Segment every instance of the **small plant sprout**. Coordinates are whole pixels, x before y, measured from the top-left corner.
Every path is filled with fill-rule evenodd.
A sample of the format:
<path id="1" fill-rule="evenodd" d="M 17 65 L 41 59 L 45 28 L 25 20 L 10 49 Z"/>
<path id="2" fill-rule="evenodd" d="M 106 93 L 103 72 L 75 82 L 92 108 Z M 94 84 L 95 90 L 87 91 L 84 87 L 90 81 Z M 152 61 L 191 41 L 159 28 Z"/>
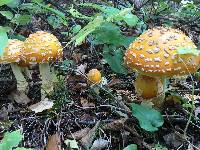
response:
<path id="1" fill-rule="evenodd" d="M 56 81 L 57 83 L 56 76 L 53 71 L 50 70 L 49 62 L 51 61 L 60 60 L 62 57 L 62 51 L 63 49 L 60 42 L 58 40 L 54 35 L 47 32 L 41 31 L 37 31 L 36 33 L 30 34 L 28 38 L 26 39 L 24 43 L 25 47 L 24 55 L 24 60 L 25 64 L 31 64 L 29 65 L 39 64 L 39 68 L 42 81 L 42 100 L 45 96 L 45 93 L 50 93 L 53 89 L 53 85 Z"/>
<path id="2" fill-rule="evenodd" d="M 24 52 L 24 42 L 20 41 L 16 39 L 9 39 L 8 42 L 7 46 L 4 49 L 3 55 L 0 61 L 0 62 L 5 64 L 10 63 L 13 73 L 17 81 L 17 90 L 23 92 L 25 92 L 28 85 L 28 83 L 25 78 L 23 74 L 22 73 L 20 66 L 21 54 L 23 50 Z"/>
<path id="3" fill-rule="evenodd" d="M 101 76 L 101 72 L 99 70 L 95 69 L 92 69 L 88 72 L 87 77 L 90 83 L 91 81 L 93 84 L 97 84 L 101 82 L 102 78 Z"/>
<path id="4" fill-rule="evenodd" d="M 163 95 L 159 100 L 164 101 L 164 94 L 166 90 L 166 79 L 172 77 L 177 77 L 187 75 L 196 72 L 199 66 L 200 60 L 200 56 L 196 49 L 195 45 L 189 37 L 188 37 L 182 32 L 176 29 L 160 27 L 156 27 L 148 30 L 137 38 L 129 47 L 125 54 L 124 60 L 127 66 L 138 73 L 138 77 L 136 78 L 135 85 L 136 91 L 142 98 L 147 99 L 156 100 L 158 96 Z M 181 49 L 188 49 L 188 52 L 183 52 L 178 51 Z"/>

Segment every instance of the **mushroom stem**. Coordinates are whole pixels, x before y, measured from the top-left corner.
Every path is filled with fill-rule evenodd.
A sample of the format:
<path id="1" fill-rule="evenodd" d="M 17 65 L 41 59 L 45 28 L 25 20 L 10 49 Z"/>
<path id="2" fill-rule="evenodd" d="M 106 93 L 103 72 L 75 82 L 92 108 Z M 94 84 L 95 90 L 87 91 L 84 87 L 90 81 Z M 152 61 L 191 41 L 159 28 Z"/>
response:
<path id="1" fill-rule="evenodd" d="M 166 79 L 164 78 L 160 78 L 147 76 L 145 75 L 139 74 L 136 79 L 135 84 L 135 89 L 137 94 L 144 99 L 152 101 L 156 107 L 160 108 L 162 105 L 164 101 L 165 95 L 166 83 Z"/>
<path id="2" fill-rule="evenodd" d="M 43 63 L 39 65 L 39 68 L 42 81 L 42 87 L 41 85 L 42 91 L 41 89 L 42 99 L 44 99 L 45 98 L 47 94 L 53 91 L 53 86 L 56 81 L 54 72 L 51 72 L 50 67 L 48 63 Z"/>
<path id="3" fill-rule="evenodd" d="M 28 68 L 29 67 L 22 67 L 21 69 L 24 74 L 30 79 L 32 79 L 31 72 Z"/>
<path id="4" fill-rule="evenodd" d="M 25 78 L 21 71 L 21 68 L 17 65 L 19 64 L 13 63 L 11 63 L 11 67 L 17 81 L 17 87 L 18 91 L 20 91 L 25 92 L 28 85 L 28 83 Z"/>

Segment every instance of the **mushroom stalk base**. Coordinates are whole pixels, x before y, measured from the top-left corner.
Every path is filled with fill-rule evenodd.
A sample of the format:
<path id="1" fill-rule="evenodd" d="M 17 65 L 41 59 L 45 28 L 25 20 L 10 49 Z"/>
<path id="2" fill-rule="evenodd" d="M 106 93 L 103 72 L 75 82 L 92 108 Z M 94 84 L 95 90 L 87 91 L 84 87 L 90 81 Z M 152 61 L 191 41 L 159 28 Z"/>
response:
<path id="1" fill-rule="evenodd" d="M 48 63 L 42 63 L 44 64 L 40 64 L 39 67 L 41 77 L 42 81 L 42 85 L 41 88 L 42 88 L 41 92 L 41 96 L 42 100 L 46 97 L 46 95 L 53 91 L 53 87 L 55 82 L 57 82 L 55 78 L 55 76 L 54 72 L 52 72 L 50 71 L 50 67 Z"/>
<path id="2" fill-rule="evenodd" d="M 166 83 L 165 78 L 160 78 L 152 77 L 144 75 L 139 74 L 136 79 L 135 84 L 135 89 L 137 94 L 145 100 L 147 100 L 153 102 L 154 106 L 157 108 L 161 108 L 164 102 L 165 96 Z"/>
<path id="3" fill-rule="evenodd" d="M 11 67 L 17 81 L 17 90 L 23 92 L 25 92 L 28 85 L 28 83 L 25 78 L 21 71 L 21 68 L 17 65 L 19 64 L 13 63 L 11 63 Z"/>

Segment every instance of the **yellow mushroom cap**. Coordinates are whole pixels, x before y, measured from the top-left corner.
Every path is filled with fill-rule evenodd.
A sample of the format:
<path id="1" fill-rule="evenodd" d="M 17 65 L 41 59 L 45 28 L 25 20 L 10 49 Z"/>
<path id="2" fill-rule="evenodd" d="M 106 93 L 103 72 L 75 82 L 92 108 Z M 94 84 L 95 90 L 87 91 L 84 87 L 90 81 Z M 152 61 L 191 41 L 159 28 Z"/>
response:
<path id="1" fill-rule="evenodd" d="M 94 83 L 100 83 L 101 81 L 101 74 L 99 70 L 95 69 L 91 69 L 88 73 L 87 76 L 89 80 L 90 81 Z"/>
<path id="2" fill-rule="evenodd" d="M 4 49 L 4 51 L 1 59 L 0 62 L 4 63 L 19 62 L 20 60 L 21 54 L 24 49 L 24 42 L 21 41 L 16 39 L 9 39 L 8 42 L 7 46 Z"/>
<path id="3" fill-rule="evenodd" d="M 187 37 L 184 33 L 177 29 L 168 28 L 160 27 L 155 27 L 157 28 L 150 29 L 145 32 L 136 39 L 129 47 L 125 54 L 124 58 L 126 65 L 132 69 L 137 71 L 140 73 L 151 76 L 169 77 L 185 75 L 190 73 L 194 73 L 198 69 L 200 61 L 200 54 L 178 54 L 177 50 L 181 48 L 196 50 L 196 46 L 189 37 Z"/>
<path id="4" fill-rule="evenodd" d="M 54 35 L 47 32 L 41 31 L 37 31 L 36 33 L 30 34 L 28 38 L 26 39 L 24 43 L 25 47 L 25 50 L 23 54 L 23 60 L 25 64 L 29 63 L 30 64 L 34 64 L 47 62 L 61 59 L 62 55 L 62 51 L 63 49 L 60 42 L 58 40 Z"/>

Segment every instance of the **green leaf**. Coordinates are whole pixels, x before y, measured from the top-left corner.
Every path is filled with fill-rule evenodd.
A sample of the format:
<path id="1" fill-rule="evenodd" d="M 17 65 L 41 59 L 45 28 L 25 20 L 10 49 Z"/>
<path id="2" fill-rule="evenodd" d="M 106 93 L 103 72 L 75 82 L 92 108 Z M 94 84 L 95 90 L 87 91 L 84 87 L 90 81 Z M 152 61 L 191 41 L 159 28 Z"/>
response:
<path id="1" fill-rule="evenodd" d="M 74 10 L 73 5 L 69 10 L 69 12 L 72 16 L 76 18 L 83 19 L 91 20 L 93 18 L 85 15 L 84 15 L 75 9 Z"/>
<path id="2" fill-rule="evenodd" d="M 11 8 L 15 8 L 19 6 L 20 4 L 20 0 L 13 0 L 13 1 L 7 4 L 7 6 Z"/>
<path id="3" fill-rule="evenodd" d="M 142 128 L 148 131 L 153 132 L 158 130 L 158 127 L 161 127 L 163 125 L 164 121 L 162 115 L 156 110 L 152 108 L 146 106 L 140 105 L 133 103 L 131 104 L 132 110 L 132 115 L 136 117 L 139 121 L 139 123 L 141 127 Z"/>
<path id="4" fill-rule="evenodd" d="M 200 50 L 199 50 L 188 48 L 181 47 L 177 49 L 177 53 L 180 54 L 184 54 L 182 55 L 187 54 L 192 54 L 196 55 L 200 54 Z"/>
<path id="5" fill-rule="evenodd" d="M 7 26 L 5 27 L 0 26 L 0 32 L 8 32 L 12 30 L 12 28 Z"/>
<path id="6" fill-rule="evenodd" d="M 15 0 L 0 0 L 0 6 L 2 6 L 6 4 L 10 3 Z"/>
<path id="7" fill-rule="evenodd" d="M 64 13 L 56 9 L 52 8 L 47 5 L 42 5 L 44 4 L 38 3 L 36 2 L 37 5 L 44 9 L 45 9 L 50 12 L 53 13 L 59 17 L 62 18 L 62 23 L 65 25 L 67 25 L 67 20 Z"/>
<path id="8" fill-rule="evenodd" d="M 54 14 L 58 17 L 59 17 L 60 21 L 65 25 L 69 24 L 68 23 L 67 18 L 66 18 L 64 13 L 56 9 L 52 8 L 47 5 L 42 5 L 44 4 L 38 3 L 36 0 L 35 4 L 36 4 L 45 10 Z"/>
<path id="9" fill-rule="evenodd" d="M 156 144 L 155 149 L 156 150 L 169 150 L 167 148 L 159 144 Z"/>
<path id="10" fill-rule="evenodd" d="M 135 144 L 131 144 L 129 145 L 122 150 L 137 150 L 137 145 Z"/>
<path id="11" fill-rule="evenodd" d="M 3 49 L 7 46 L 8 40 L 7 34 L 6 31 L 0 30 L 0 55 L 1 57 L 3 53 Z"/>
<path id="12" fill-rule="evenodd" d="M 103 22 L 104 21 L 102 16 L 97 16 L 94 20 L 90 22 L 83 28 L 79 31 L 77 35 L 72 38 L 72 40 L 67 44 L 69 44 L 74 41 L 75 41 L 75 45 L 78 45 L 82 43 L 89 34 L 93 32 L 96 28 L 100 26 Z"/>
<path id="13" fill-rule="evenodd" d="M 0 14 L 7 18 L 7 19 L 11 20 L 13 17 L 13 15 L 11 11 L 0 11 Z"/>
<path id="14" fill-rule="evenodd" d="M 44 1 L 42 0 L 32 0 L 33 3 L 42 3 Z"/>
<path id="15" fill-rule="evenodd" d="M 30 148 L 19 147 L 15 149 L 13 150 L 34 150 Z"/>
<path id="16" fill-rule="evenodd" d="M 75 25 L 72 29 L 72 33 L 77 33 L 81 30 L 81 26 L 79 25 Z"/>
<path id="17" fill-rule="evenodd" d="M 123 64 L 123 51 L 122 53 L 121 49 L 115 49 L 117 48 L 113 46 L 107 47 L 109 46 L 104 46 L 103 53 L 103 57 L 107 62 L 110 66 L 113 71 L 120 74 L 127 74 L 127 70 L 126 69 L 122 64 Z"/>
<path id="18" fill-rule="evenodd" d="M 11 37 L 9 38 L 13 39 L 17 39 L 21 41 L 25 41 L 26 39 L 27 38 L 22 35 L 18 34 L 13 34 L 9 36 Z"/>
<path id="19" fill-rule="evenodd" d="M 11 22 L 16 24 L 19 25 L 25 25 L 29 23 L 30 21 L 31 23 L 32 17 L 31 15 L 26 15 L 16 14 L 12 20 L 11 21 Z"/>
<path id="20" fill-rule="evenodd" d="M 33 13 L 38 14 L 47 12 L 47 10 L 42 8 L 36 4 L 34 3 L 23 3 L 25 4 L 21 4 L 20 7 L 21 10 L 26 10 L 30 12 L 31 13 Z"/>
<path id="21" fill-rule="evenodd" d="M 23 136 L 20 132 L 19 130 L 15 130 L 17 131 L 10 132 L 6 132 L 4 135 L 4 137 L 2 141 L 1 140 L 0 149 L 3 150 L 10 150 L 14 147 L 17 147 L 20 141 L 22 140 Z"/>
<path id="22" fill-rule="evenodd" d="M 109 16 L 118 14 L 120 11 L 119 9 L 113 7 L 105 6 L 104 6 L 102 10 L 103 10 L 103 12 L 107 14 Z"/>
<path id="23" fill-rule="evenodd" d="M 100 25 L 102 26 L 97 27 L 93 33 L 92 32 L 92 36 L 93 40 L 91 41 L 92 43 L 97 45 L 100 44 L 111 44 L 117 46 L 127 46 L 128 43 L 129 45 L 129 38 L 125 37 L 127 36 L 122 35 L 121 31 L 119 27 L 112 23 L 106 22 L 105 22 Z"/>
<path id="24" fill-rule="evenodd" d="M 121 10 L 117 13 L 113 13 L 112 15 L 108 16 L 106 20 L 109 22 L 116 21 L 120 21 L 124 19 L 124 16 L 131 12 L 131 10 L 134 8 L 126 8 Z"/>
<path id="25" fill-rule="evenodd" d="M 90 7 L 101 11 L 105 11 L 105 9 L 101 6 L 97 4 L 93 3 L 81 3 L 83 4 L 79 4 L 79 6 Z"/>
<path id="26" fill-rule="evenodd" d="M 127 24 L 128 25 L 132 27 L 137 25 L 137 24 L 139 20 L 139 18 L 137 16 L 130 13 L 129 13 L 125 15 L 123 19 L 124 19 L 124 20 Z"/>
<path id="27" fill-rule="evenodd" d="M 55 16 L 52 15 L 48 17 L 47 20 L 50 25 L 55 29 L 60 27 L 61 25 L 59 18 Z"/>

